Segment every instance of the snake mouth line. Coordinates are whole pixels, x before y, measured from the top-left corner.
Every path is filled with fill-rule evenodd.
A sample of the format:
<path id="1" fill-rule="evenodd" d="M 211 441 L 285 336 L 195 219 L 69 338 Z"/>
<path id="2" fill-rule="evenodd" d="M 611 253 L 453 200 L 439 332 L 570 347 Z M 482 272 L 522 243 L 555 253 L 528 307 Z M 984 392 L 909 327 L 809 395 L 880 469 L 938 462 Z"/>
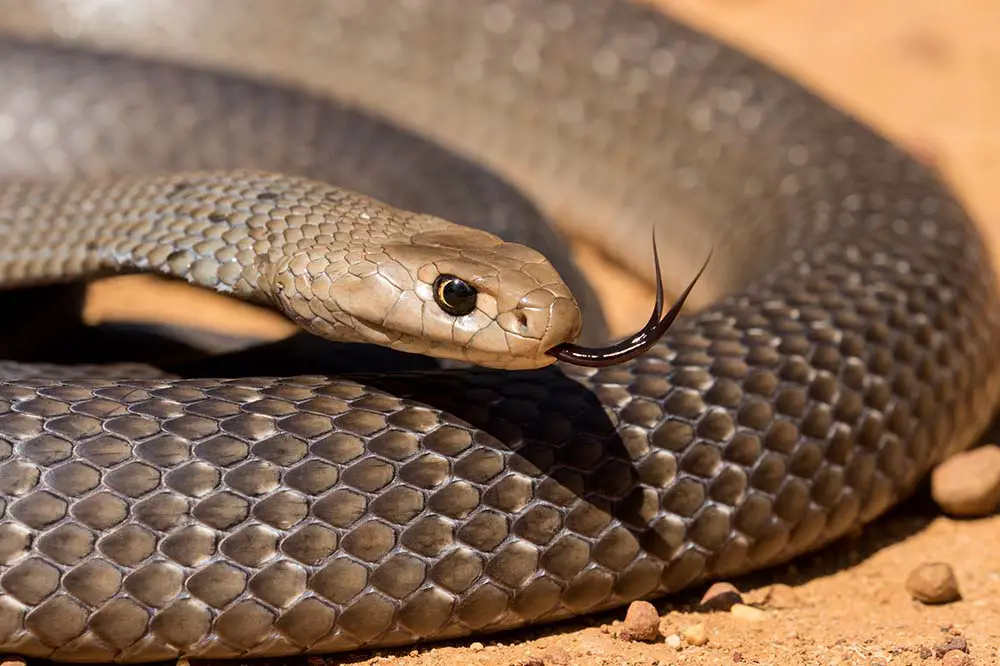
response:
<path id="1" fill-rule="evenodd" d="M 450 348 L 456 351 L 450 354 L 441 353 L 441 347 L 438 348 L 438 353 L 432 353 L 428 348 L 428 343 L 426 339 L 418 335 L 397 330 L 363 317 L 352 315 L 358 321 L 371 331 L 385 335 L 388 342 L 378 344 L 406 353 L 420 354 L 447 360 L 469 363 L 495 369 L 519 370 L 526 369 L 537 369 L 538 357 L 533 355 L 525 358 L 520 363 L 510 360 L 502 351 L 482 352 L 476 357 L 470 356 L 458 342 L 450 340 Z M 361 339 L 360 342 L 370 342 L 370 340 Z"/>
<path id="2" fill-rule="evenodd" d="M 614 344 L 603 347 L 586 347 L 570 343 L 562 343 L 545 352 L 560 361 L 574 365 L 599 368 L 623 363 L 634 359 L 647 351 L 657 343 L 672 325 L 682 309 L 687 298 L 706 268 L 712 255 L 711 249 L 699 270 L 665 315 L 661 317 L 664 299 L 664 292 L 655 235 L 652 240 L 656 283 L 656 298 L 652 313 L 646 324 L 635 333 Z"/>

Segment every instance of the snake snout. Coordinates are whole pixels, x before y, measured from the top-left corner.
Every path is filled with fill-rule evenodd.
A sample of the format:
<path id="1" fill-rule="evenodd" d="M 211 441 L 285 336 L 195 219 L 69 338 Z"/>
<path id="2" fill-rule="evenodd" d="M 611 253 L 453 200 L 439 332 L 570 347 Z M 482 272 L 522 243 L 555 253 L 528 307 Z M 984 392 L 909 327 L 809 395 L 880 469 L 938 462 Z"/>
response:
<path id="1" fill-rule="evenodd" d="M 498 317 L 498 322 L 507 333 L 512 352 L 519 355 L 538 355 L 559 344 L 570 342 L 576 339 L 582 329 L 582 316 L 576 303 L 572 298 L 556 294 L 549 290 L 544 288 L 533 290 L 524 296 L 509 310 Z"/>
<path id="2" fill-rule="evenodd" d="M 549 324 L 547 329 L 540 338 L 539 351 L 543 353 L 557 345 L 575 341 L 578 337 L 582 328 L 582 315 L 576 302 L 568 298 L 558 297 L 553 300 L 548 309 L 548 320 Z"/>

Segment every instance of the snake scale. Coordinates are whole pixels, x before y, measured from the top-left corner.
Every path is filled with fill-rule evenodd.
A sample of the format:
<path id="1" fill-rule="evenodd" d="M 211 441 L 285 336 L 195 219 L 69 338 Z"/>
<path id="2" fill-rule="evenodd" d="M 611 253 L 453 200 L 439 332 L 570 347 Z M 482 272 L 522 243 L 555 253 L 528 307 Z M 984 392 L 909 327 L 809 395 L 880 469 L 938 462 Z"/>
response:
<path id="1" fill-rule="evenodd" d="M 589 613 L 788 560 L 875 518 L 908 494 L 935 463 L 972 444 L 988 423 L 999 392 L 998 297 L 988 254 L 961 204 L 934 170 L 772 68 L 643 4 L 602 0 L 249 0 L 236 5 L 158 0 L 5 0 L 0 8 L 0 282 L 10 289 L 4 335 L 47 313 L 62 284 L 126 269 L 162 272 L 279 308 L 316 335 L 342 335 L 495 367 L 377 370 L 355 375 L 176 377 L 119 365 L 3 362 L 0 386 L 0 651 L 63 661 L 152 661 L 172 658 L 285 656 L 462 637 Z M 578 334 L 603 337 L 600 311 L 548 219 L 556 219 L 650 278 L 649 231 L 655 223 L 668 282 L 688 281 L 712 244 L 714 257 L 693 298 L 701 305 L 636 360 L 601 368 L 546 363 L 544 349 Z M 436 281 L 452 272 L 477 285 L 474 314 L 445 314 L 428 304 L 450 292 L 454 311 L 468 312 L 468 284 Z M 58 324 L 33 327 L 28 336 L 44 341 Z M 410 299 L 394 316 L 378 309 Z M 376 274 L 397 285 L 388 297 Z"/>

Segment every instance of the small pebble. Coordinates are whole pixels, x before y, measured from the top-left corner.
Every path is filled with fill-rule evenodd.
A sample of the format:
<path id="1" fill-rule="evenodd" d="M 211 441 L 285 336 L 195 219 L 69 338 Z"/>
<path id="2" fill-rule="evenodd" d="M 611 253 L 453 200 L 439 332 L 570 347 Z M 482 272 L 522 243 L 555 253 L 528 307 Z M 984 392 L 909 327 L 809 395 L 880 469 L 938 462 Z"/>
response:
<path id="1" fill-rule="evenodd" d="M 783 609 L 794 608 L 800 604 L 797 594 L 793 588 L 784 584 L 775 584 L 768 588 L 763 600 L 763 604 L 768 607 L 774 609 Z"/>
<path id="2" fill-rule="evenodd" d="M 664 641 L 667 646 L 676 650 L 680 650 L 682 647 L 682 642 L 681 637 L 677 634 L 671 634 L 667 635 Z"/>
<path id="3" fill-rule="evenodd" d="M 624 626 L 621 636 L 624 640 L 650 642 L 655 641 L 659 635 L 659 614 L 651 603 L 644 601 L 635 601 L 630 604 L 625 617 Z"/>
<path id="4" fill-rule="evenodd" d="M 686 643 L 693 646 L 700 646 L 705 645 L 708 641 L 707 631 L 704 623 L 696 623 L 698 624 L 690 625 L 682 630 L 683 637 Z"/>
<path id="5" fill-rule="evenodd" d="M 950 651 L 957 651 L 968 652 L 968 644 L 965 638 L 961 637 L 953 637 L 946 642 L 935 646 L 934 649 L 935 656 L 942 658 L 944 654 Z"/>
<path id="6" fill-rule="evenodd" d="M 742 604 L 735 604 L 730 610 L 731 615 L 736 619 L 754 622 L 759 622 L 767 619 L 766 612 L 758 608 Z"/>
<path id="7" fill-rule="evenodd" d="M 514 663 L 512 666 L 545 666 L 543 659 L 534 655 L 530 655 Z"/>
<path id="8" fill-rule="evenodd" d="M 905 587 L 913 598 L 925 604 L 939 604 L 948 603 L 959 600 L 961 596 L 953 570 L 948 564 L 935 562 L 922 564 L 912 570 L 906 580 Z"/>
<path id="9" fill-rule="evenodd" d="M 568 666 L 571 662 L 570 655 L 564 648 L 554 647 L 546 650 L 542 657 L 543 663 L 547 666 Z"/>
<path id="10" fill-rule="evenodd" d="M 736 587 L 727 582 L 717 582 L 710 586 L 701 599 L 699 605 L 701 610 L 708 611 L 716 610 L 721 611 L 729 610 L 734 604 L 738 604 L 743 602 L 742 596 Z"/>
<path id="11" fill-rule="evenodd" d="M 952 456 L 934 469 L 931 476 L 931 490 L 933 498 L 944 511 L 955 516 L 971 517 L 988 515 L 994 513 L 1000 505 L 1000 446 L 988 445 Z"/>
<path id="12" fill-rule="evenodd" d="M 971 666 L 973 662 L 970 656 L 961 650 L 950 650 L 943 655 L 942 660 L 942 666 Z"/>
<path id="13" fill-rule="evenodd" d="M 470 644 L 470 649 L 475 652 L 482 651 L 485 647 L 483 643 L 477 641 Z"/>

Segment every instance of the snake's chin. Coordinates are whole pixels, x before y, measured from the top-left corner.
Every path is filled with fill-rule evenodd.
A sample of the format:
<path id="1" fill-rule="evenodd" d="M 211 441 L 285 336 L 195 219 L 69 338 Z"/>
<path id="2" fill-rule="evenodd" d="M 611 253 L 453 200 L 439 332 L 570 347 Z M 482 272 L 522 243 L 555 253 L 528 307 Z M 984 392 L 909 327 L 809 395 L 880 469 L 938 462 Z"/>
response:
<path id="1" fill-rule="evenodd" d="M 355 342 L 379 345 L 396 351 L 427 356 L 439 359 L 464 362 L 489 369 L 515 371 L 540 369 L 555 364 L 557 359 L 540 350 L 539 354 L 527 355 L 489 351 L 476 348 L 463 347 L 446 340 L 430 340 L 425 337 L 413 335 L 357 316 L 352 316 L 357 325 Z M 323 337 L 332 338 L 328 332 L 311 331 Z M 308 325 L 313 328 L 310 322 L 301 322 L 300 325 Z"/>

